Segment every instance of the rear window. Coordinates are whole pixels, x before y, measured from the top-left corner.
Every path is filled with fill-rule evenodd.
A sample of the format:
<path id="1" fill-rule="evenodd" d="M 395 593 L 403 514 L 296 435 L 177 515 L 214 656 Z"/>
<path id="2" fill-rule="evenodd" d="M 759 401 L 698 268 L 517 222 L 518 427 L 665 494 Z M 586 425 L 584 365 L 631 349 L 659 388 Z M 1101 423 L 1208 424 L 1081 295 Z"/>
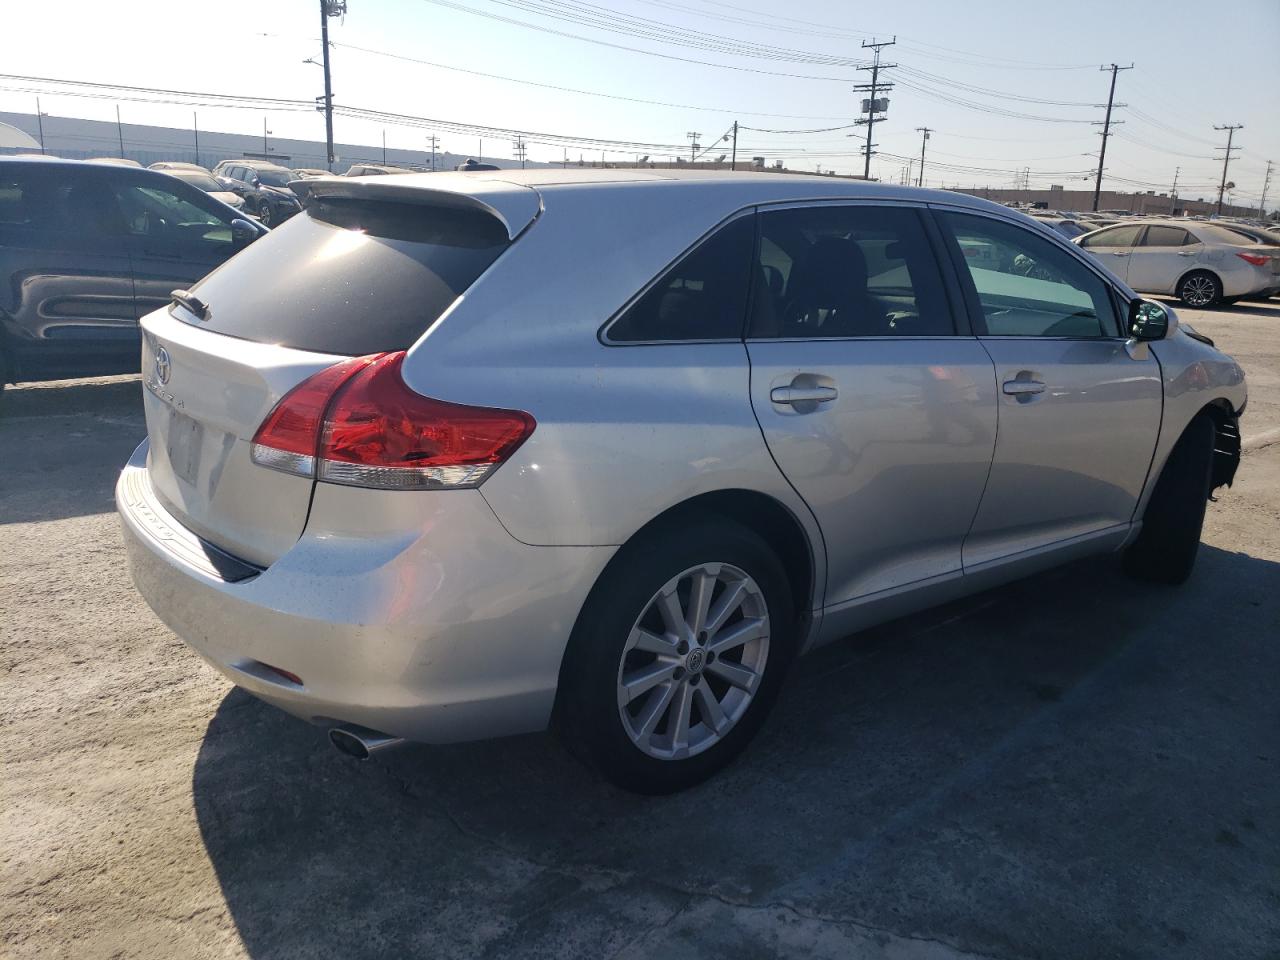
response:
<path id="1" fill-rule="evenodd" d="M 483 212 L 403 203 L 336 198 L 311 202 L 303 215 L 296 216 L 247 248 L 193 288 L 209 307 L 208 319 L 195 325 L 230 336 L 323 353 L 356 355 L 405 349 L 415 342 L 510 244 L 503 224 Z M 190 320 L 184 310 L 175 315 Z"/>
<path id="2" fill-rule="evenodd" d="M 1213 225 L 1202 225 L 1198 228 L 1202 237 L 1207 241 L 1242 246 L 1252 245 L 1257 242 L 1252 238 L 1223 226 Z"/>

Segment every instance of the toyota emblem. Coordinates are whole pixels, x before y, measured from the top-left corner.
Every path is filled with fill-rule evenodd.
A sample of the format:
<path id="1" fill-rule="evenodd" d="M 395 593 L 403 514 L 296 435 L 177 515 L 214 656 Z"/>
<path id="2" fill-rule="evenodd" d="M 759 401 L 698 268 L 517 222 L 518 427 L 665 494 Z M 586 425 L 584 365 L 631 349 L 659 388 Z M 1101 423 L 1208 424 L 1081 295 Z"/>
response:
<path id="1" fill-rule="evenodd" d="M 154 360 L 155 372 L 158 382 L 162 384 L 167 384 L 170 378 L 171 372 L 171 360 L 167 350 L 163 347 L 159 347 L 156 352 Z"/>

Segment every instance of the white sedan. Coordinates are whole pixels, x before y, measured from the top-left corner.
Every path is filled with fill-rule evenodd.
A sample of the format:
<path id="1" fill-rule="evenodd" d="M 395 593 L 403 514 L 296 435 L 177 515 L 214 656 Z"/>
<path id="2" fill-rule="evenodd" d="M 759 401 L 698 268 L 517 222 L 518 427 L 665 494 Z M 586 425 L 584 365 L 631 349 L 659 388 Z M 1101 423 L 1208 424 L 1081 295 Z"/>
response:
<path id="1" fill-rule="evenodd" d="M 1204 307 L 1249 296 L 1264 298 L 1280 290 L 1280 247 L 1264 245 L 1221 224 L 1183 220 L 1146 220 L 1114 225 L 1078 237 L 1073 240 L 1137 292 L 1175 296 L 1189 307 Z"/>

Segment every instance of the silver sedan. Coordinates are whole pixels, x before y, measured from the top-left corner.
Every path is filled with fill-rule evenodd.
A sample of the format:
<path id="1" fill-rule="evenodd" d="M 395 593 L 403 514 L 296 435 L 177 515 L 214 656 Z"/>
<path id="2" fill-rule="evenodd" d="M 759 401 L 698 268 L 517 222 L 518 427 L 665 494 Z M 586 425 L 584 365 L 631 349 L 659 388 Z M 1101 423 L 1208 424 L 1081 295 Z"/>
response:
<path id="1" fill-rule="evenodd" d="M 123 471 L 116 494 L 136 586 L 162 619 L 213 666 L 260 699 L 329 730 L 336 745 L 360 757 L 407 740 L 447 742 L 555 728 L 580 756 L 627 789 L 676 791 L 707 777 L 740 753 L 764 720 L 794 657 L 865 627 L 1087 555 L 1122 552 L 1131 575 L 1177 584 L 1191 573 L 1209 492 L 1234 478 L 1246 384 L 1239 366 L 1065 241 L 1019 214 L 973 197 L 851 181 L 759 174 L 527 171 L 305 180 L 305 210 L 142 322 L 147 437 Z"/>
<path id="2" fill-rule="evenodd" d="M 1187 306 L 1201 308 L 1250 296 L 1265 298 L 1280 290 L 1280 246 L 1262 244 L 1224 224 L 1176 220 L 1149 220 L 1112 226 L 1077 237 L 1074 241 L 1135 290 L 1147 293 L 1177 296 Z"/>

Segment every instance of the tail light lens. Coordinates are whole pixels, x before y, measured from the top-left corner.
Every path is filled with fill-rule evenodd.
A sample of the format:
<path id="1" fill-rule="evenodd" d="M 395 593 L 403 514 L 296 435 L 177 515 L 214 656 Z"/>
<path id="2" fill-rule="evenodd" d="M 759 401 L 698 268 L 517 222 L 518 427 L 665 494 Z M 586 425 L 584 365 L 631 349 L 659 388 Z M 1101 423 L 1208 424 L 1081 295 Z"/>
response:
<path id="1" fill-rule="evenodd" d="M 345 360 L 309 378 L 283 397 L 255 434 L 251 458 L 259 464 L 327 482 L 388 489 L 427 489 L 475 487 L 518 448 L 537 426 L 532 416 L 520 411 L 456 404 L 425 397 L 408 388 L 400 374 L 404 351 Z"/>
<path id="2" fill-rule="evenodd" d="M 1260 254 L 1254 254 L 1242 252 L 1236 252 L 1238 257 L 1255 266 L 1263 266 L 1269 263 L 1271 259 L 1270 255 Z"/>

